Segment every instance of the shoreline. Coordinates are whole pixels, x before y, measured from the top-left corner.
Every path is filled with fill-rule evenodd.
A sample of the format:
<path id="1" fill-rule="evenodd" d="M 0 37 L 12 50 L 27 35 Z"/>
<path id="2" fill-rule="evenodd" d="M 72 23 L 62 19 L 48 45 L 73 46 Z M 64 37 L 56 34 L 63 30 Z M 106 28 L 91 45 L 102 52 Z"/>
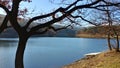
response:
<path id="1" fill-rule="evenodd" d="M 76 37 L 81 38 L 98 38 L 107 39 L 107 35 L 102 35 L 98 34 L 94 35 L 92 34 L 76 34 Z M 119 38 L 120 40 L 120 35 Z M 113 38 L 112 36 L 111 38 Z"/>
<path id="2" fill-rule="evenodd" d="M 76 37 L 83 38 L 107 38 L 107 36 L 105 35 L 100 35 L 96 34 L 98 35 L 88 34 L 76 34 Z"/>
<path id="3" fill-rule="evenodd" d="M 119 68 L 120 66 L 120 60 L 118 59 L 120 59 L 119 55 L 120 57 L 120 52 L 110 51 L 107 50 L 107 51 L 102 52 L 99 54 L 92 57 L 86 58 L 86 57 L 79 59 L 76 61 L 70 64 L 64 66 L 61 68 Z"/>
<path id="4" fill-rule="evenodd" d="M 73 62 L 62 67 L 63 68 L 69 68 L 67 67 L 72 68 L 74 68 L 72 66 L 78 63 L 82 63 L 83 61 L 91 59 L 100 54 L 100 53 L 104 53 L 105 52 L 100 52 L 99 54 L 95 54 L 94 56 L 94 54 L 92 55 L 86 56 L 88 55 L 86 54 L 85 53 L 86 57 L 85 55 L 84 57 L 77 60 Z M 92 53 L 87 53 L 89 54 L 90 54 Z M 97 53 L 97 52 L 96 51 L 96 53 Z"/>

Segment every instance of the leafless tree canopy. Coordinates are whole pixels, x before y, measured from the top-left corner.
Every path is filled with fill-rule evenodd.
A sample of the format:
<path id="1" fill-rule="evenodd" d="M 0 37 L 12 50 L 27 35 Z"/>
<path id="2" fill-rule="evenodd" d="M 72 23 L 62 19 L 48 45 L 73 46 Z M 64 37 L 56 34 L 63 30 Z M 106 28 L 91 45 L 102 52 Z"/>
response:
<path id="1" fill-rule="evenodd" d="M 98 12 L 95 11 L 95 13 L 93 10 L 101 11 L 105 11 L 107 10 L 103 8 L 110 7 L 118 7 L 120 6 L 120 2 L 117 0 L 50 0 L 51 3 L 56 4 L 62 5 L 62 6 L 58 8 L 51 12 L 49 12 L 45 14 L 41 14 L 41 13 L 36 16 L 29 19 L 24 26 L 22 26 L 19 24 L 18 17 L 19 15 L 23 15 L 26 14 L 29 9 L 25 8 L 24 10 L 19 10 L 20 4 L 22 2 L 33 2 L 30 0 L 0 0 L 0 6 L 6 13 L 6 15 L 0 28 L 0 32 L 2 32 L 7 26 L 8 21 L 10 21 L 11 27 L 13 27 L 15 29 L 19 36 L 19 41 L 18 48 L 16 53 L 15 64 L 15 68 L 24 68 L 23 60 L 24 52 L 26 45 L 26 43 L 29 37 L 34 34 L 38 34 L 45 33 L 48 29 L 52 29 L 56 31 L 59 30 L 64 29 L 71 26 L 73 24 L 81 25 L 79 24 L 83 21 L 84 21 L 94 25 L 99 25 L 101 20 L 100 20 L 93 15 L 93 14 L 97 13 L 95 14 L 99 15 Z M 66 26 L 57 29 L 52 26 L 55 23 L 57 23 L 61 21 L 63 23 L 65 23 L 65 21 L 69 21 L 70 23 Z M 38 20 L 42 23 L 40 23 L 32 27 L 29 26 L 34 23 L 37 19 Z M 39 29 L 43 29 L 45 30 L 38 32 Z"/>
<path id="2" fill-rule="evenodd" d="M 111 0 L 107 1 L 109 0 L 75 0 L 77 1 L 72 0 L 68 1 L 69 0 L 62 0 L 58 2 L 55 1 L 57 0 L 50 0 L 50 2 L 52 2 L 54 4 L 61 4 L 65 6 L 60 7 L 52 12 L 46 14 L 40 15 L 42 14 L 38 14 L 37 16 L 30 19 L 25 26 L 21 26 L 18 24 L 17 17 L 20 13 L 19 12 L 19 5 L 21 1 L 22 3 L 22 0 L 15 0 L 11 1 L 8 2 L 12 2 L 12 5 L 8 5 L 11 6 L 10 11 L 8 7 L 4 6 L 4 4 L 0 4 L 0 7 L 4 9 L 9 17 L 9 19 L 12 25 L 15 29 L 15 30 L 20 31 L 21 31 L 21 28 L 25 28 L 26 33 L 27 32 L 29 32 L 29 34 L 33 34 L 37 32 L 36 31 L 47 26 L 51 26 L 53 24 L 57 22 L 62 21 L 62 20 L 72 22 L 68 25 L 75 23 L 73 24 L 77 24 L 80 25 L 80 23 L 82 20 L 86 22 L 88 22 L 95 25 L 99 25 L 100 24 L 96 22 L 95 19 L 91 19 L 94 18 L 91 14 L 92 14 L 94 10 L 97 10 L 104 11 L 106 10 L 102 8 L 105 8 L 107 6 L 111 7 L 114 6 L 119 6 L 119 2 L 117 2 L 117 0 L 115 1 Z M 42 20 L 44 19 L 45 21 L 42 22 L 42 24 L 38 24 L 37 26 L 33 27 L 28 31 L 26 29 L 28 29 L 31 23 L 32 23 L 36 20 L 39 20 L 37 19 Z M 31 1 L 24 0 L 24 1 L 31 2 Z M 23 10 L 26 12 L 27 12 L 27 9 Z M 98 14 L 97 11 L 96 14 Z M 11 20 L 15 19 L 14 20 L 14 21 Z M 91 17 L 88 17 L 89 16 Z M 15 20 L 16 19 L 16 22 Z"/>

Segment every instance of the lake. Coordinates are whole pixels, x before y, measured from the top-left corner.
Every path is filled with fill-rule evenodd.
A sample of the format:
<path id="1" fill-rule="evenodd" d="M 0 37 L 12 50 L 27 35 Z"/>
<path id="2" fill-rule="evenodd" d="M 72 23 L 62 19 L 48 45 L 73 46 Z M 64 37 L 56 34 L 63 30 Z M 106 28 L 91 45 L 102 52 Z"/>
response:
<path id="1" fill-rule="evenodd" d="M 107 41 L 104 39 L 99 39 L 77 38 L 62 38 L 52 37 L 54 38 L 48 37 L 39 37 L 37 38 L 30 38 L 27 44 L 26 51 L 25 49 L 24 64 L 25 68 L 60 68 L 65 65 L 72 63 L 75 61 L 79 60 L 79 59 L 84 57 L 84 54 L 94 52 L 98 52 L 105 51 L 107 48 Z M 0 68 L 14 68 L 14 64 L 15 52 L 17 48 L 17 41 L 13 41 L 7 40 L 9 41 L 3 40 L 1 38 L 0 45 Z"/>

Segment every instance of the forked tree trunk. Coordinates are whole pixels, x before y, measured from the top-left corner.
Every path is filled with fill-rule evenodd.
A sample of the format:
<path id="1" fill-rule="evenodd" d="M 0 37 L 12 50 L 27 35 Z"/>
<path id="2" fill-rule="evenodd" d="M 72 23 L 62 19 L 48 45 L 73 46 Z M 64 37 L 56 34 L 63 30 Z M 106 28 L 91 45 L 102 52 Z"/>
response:
<path id="1" fill-rule="evenodd" d="M 24 53 L 26 46 L 27 40 L 28 40 L 27 36 L 21 36 L 23 37 L 19 37 L 19 41 L 18 46 L 16 53 L 15 62 L 15 68 L 24 68 L 24 62 L 23 61 L 24 57 Z"/>

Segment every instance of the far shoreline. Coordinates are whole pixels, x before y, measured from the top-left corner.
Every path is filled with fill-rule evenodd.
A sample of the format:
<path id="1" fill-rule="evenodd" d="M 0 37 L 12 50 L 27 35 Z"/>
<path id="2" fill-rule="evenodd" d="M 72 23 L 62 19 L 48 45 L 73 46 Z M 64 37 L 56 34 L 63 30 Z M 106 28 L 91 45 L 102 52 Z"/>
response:
<path id="1" fill-rule="evenodd" d="M 98 35 L 92 34 L 76 34 L 76 37 L 83 38 L 107 38 L 107 36 L 106 35 L 102 35 L 96 34 Z"/>
<path id="2" fill-rule="evenodd" d="M 79 38 L 92 38 L 103 39 L 107 39 L 107 35 L 94 34 L 76 34 L 76 37 Z M 120 40 L 120 35 L 119 38 Z M 112 36 L 111 38 L 113 38 Z"/>

